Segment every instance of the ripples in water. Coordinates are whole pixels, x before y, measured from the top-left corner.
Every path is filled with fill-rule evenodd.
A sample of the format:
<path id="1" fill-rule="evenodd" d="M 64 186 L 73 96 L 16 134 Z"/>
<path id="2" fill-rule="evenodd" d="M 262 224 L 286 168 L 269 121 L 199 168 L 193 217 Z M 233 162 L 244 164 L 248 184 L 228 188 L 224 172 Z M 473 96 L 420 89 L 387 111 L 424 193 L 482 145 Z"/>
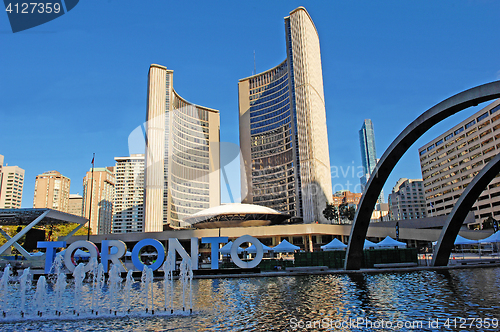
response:
<path id="1" fill-rule="evenodd" d="M 500 268 L 398 273 L 362 274 L 220 279 L 199 279 L 193 281 L 194 301 L 194 315 L 179 313 L 172 315 L 154 316 L 134 315 L 124 317 L 82 320 L 58 320 L 0 323 L 0 331 L 283 331 L 306 330 L 357 331 L 454 331 L 458 330 L 499 331 L 499 327 L 461 329 L 451 326 L 444 326 L 447 319 L 468 318 L 500 319 L 500 285 Z M 422 327 L 409 325 L 398 328 L 376 328 L 376 322 L 417 324 L 422 321 Z M 363 319 L 372 323 L 372 328 L 366 325 L 336 326 L 334 322 L 348 322 Z M 163 297 L 161 283 L 156 281 L 155 304 L 161 308 Z M 429 328 L 428 324 L 438 319 L 439 328 Z M 299 328 L 308 323 L 317 325 L 312 329 Z M 11 306 L 16 301 L 10 299 Z M 181 286 L 177 283 L 177 292 Z"/>

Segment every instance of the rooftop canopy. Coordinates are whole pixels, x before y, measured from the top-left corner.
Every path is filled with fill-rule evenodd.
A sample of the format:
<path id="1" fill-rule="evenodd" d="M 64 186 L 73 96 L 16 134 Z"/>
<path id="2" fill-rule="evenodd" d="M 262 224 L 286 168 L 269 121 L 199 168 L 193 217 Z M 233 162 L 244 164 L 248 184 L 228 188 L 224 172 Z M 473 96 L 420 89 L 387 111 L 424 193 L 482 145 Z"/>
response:
<path id="1" fill-rule="evenodd" d="M 239 227 L 244 226 L 258 226 L 280 224 L 291 217 L 289 215 L 285 214 L 267 207 L 250 204 L 230 203 L 232 204 L 225 204 L 203 210 L 192 215 L 184 220 L 186 222 L 197 228 Z"/>
<path id="2" fill-rule="evenodd" d="M 36 224 L 39 226 L 54 224 L 62 224 L 70 222 L 73 223 L 84 224 L 88 222 L 88 219 L 67 213 L 45 208 L 24 208 L 22 209 L 0 209 L 0 226 L 7 226 L 28 225 L 35 220 L 45 214 Z"/>
<path id="3" fill-rule="evenodd" d="M 0 229 L 0 234 L 6 238 L 7 242 L 0 247 L 0 256 L 10 247 L 13 246 L 27 259 L 32 257 L 17 241 L 31 229 L 36 226 L 70 223 L 80 224 L 68 234 L 62 238 L 57 239 L 60 241 L 64 241 L 71 236 L 88 221 L 86 218 L 50 209 L 43 208 L 45 209 L 0 209 L 0 226 L 27 226 L 11 238 L 4 230 Z"/>

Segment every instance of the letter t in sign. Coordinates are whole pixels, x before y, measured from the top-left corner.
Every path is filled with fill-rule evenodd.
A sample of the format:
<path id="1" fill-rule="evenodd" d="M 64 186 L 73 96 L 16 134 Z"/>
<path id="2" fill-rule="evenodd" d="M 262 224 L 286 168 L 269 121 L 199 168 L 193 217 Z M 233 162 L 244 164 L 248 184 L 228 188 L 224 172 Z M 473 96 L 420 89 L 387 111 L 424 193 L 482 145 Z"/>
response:
<path id="1" fill-rule="evenodd" d="M 201 242 L 204 243 L 210 243 L 211 245 L 211 269 L 218 269 L 219 248 L 219 244 L 222 243 L 227 243 L 228 241 L 228 237 L 204 237 Z"/>

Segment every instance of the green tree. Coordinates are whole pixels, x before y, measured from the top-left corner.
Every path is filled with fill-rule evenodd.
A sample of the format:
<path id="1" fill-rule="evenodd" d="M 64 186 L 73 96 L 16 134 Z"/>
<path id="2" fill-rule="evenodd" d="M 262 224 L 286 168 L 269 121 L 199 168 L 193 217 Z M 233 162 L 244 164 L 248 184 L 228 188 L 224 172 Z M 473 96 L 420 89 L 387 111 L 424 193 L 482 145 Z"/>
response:
<path id="1" fill-rule="evenodd" d="M 355 209 L 353 206 L 349 206 L 348 204 L 344 203 L 339 206 L 339 213 L 340 217 L 344 220 L 348 219 L 351 223 L 354 219 L 356 210 Z"/>
<path id="2" fill-rule="evenodd" d="M 75 223 L 63 223 L 61 224 L 56 224 L 48 225 L 40 227 L 35 227 L 35 229 L 44 229 L 46 232 L 45 239 L 48 241 L 56 241 L 60 237 L 64 236 L 68 234 L 75 228 L 79 225 Z M 21 230 L 27 226 L 2 226 L 1 228 L 8 234 L 12 237 L 21 231 Z M 75 236 L 82 235 L 87 235 L 88 227 L 83 227 L 76 232 Z M 26 234 L 17 241 L 20 245 L 24 245 Z M 0 246 L 6 243 L 7 240 L 2 236 L 0 236 Z"/>
<path id="3" fill-rule="evenodd" d="M 338 207 L 333 204 L 328 204 L 327 202 L 325 209 L 323 210 L 323 214 L 326 219 L 330 221 L 336 221 L 336 223 L 339 223 L 339 212 Z"/>
<path id="4" fill-rule="evenodd" d="M 51 239 L 53 241 L 55 241 L 60 237 L 64 236 L 68 234 L 79 225 L 75 223 L 65 223 L 63 224 L 57 224 L 50 227 L 51 232 L 52 230 Z M 84 226 L 80 229 L 73 235 L 77 236 L 82 235 L 87 235 L 88 229 L 88 228 Z"/>

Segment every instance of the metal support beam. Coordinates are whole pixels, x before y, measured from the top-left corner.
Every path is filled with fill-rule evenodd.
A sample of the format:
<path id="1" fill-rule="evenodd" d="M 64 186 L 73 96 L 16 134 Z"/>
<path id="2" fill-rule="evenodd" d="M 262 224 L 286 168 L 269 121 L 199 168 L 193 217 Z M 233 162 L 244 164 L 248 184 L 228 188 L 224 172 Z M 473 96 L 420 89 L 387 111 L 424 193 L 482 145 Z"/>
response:
<path id="1" fill-rule="evenodd" d="M 80 229 L 86 224 L 81 224 L 79 225 L 69 233 L 66 235 L 62 237 L 58 237 L 58 241 L 66 241 L 72 236 Z"/>
<path id="2" fill-rule="evenodd" d="M 50 211 L 51 210 L 46 210 L 38 217 L 27 226 L 20 232 L 10 239 L 1 247 L 0 248 L 0 255 L 1 255 L 11 246 L 15 243 L 32 228 L 42 220 Z"/>
<path id="3" fill-rule="evenodd" d="M 357 209 L 355 218 L 351 230 L 349 244 L 346 255 L 345 266 L 345 270 L 359 270 L 363 262 L 363 246 L 369 225 L 371 216 L 377 200 L 382 189 L 387 179 L 398 162 L 415 141 L 428 131 L 431 127 L 445 119 L 471 106 L 476 106 L 481 103 L 490 100 L 500 98 L 500 80 L 490 83 L 475 87 L 457 94 L 445 100 L 426 111 L 422 114 L 402 131 L 385 152 L 376 166 L 370 177 Z"/>
<path id="4" fill-rule="evenodd" d="M 31 256 L 28 251 L 25 250 L 21 245 L 16 242 L 15 241 L 13 245 L 27 260 L 31 259 Z M 0 234 L 4 236 L 7 240 L 10 240 L 11 238 L 4 230 L 0 228 Z"/>
<path id="5" fill-rule="evenodd" d="M 468 185 L 454 206 L 448 217 L 441 233 L 433 256 L 431 266 L 446 266 L 448 263 L 450 254 L 457 236 L 465 218 L 472 207 L 483 191 L 487 186 L 500 172 L 500 154 L 497 154 L 496 157 L 489 161 Z"/>

